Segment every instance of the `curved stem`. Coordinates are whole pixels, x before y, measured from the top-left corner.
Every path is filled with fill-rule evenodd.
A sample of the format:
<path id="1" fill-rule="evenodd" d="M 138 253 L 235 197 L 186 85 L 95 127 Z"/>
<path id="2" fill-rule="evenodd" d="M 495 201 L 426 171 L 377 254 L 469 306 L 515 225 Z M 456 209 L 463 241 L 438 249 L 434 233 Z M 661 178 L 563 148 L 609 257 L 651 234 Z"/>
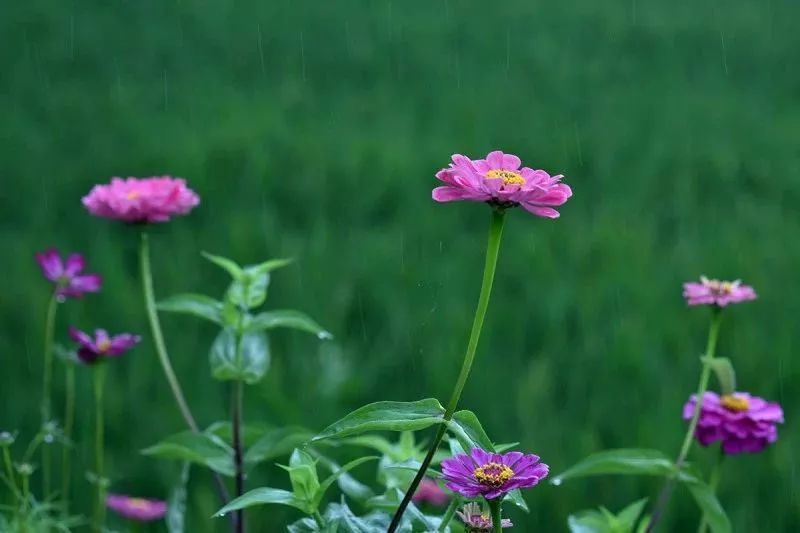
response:
<path id="1" fill-rule="evenodd" d="M 49 300 L 46 317 L 44 339 L 42 399 L 41 412 L 43 429 L 50 420 L 52 412 L 51 407 L 52 380 L 53 370 L 53 358 L 55 319 L 58 305 L 57 293 L 55 289 Z M 51 465 L 50 446 L 46 445 L 42 447 L 42 451 L 43 497 L 47 498 L 50 492 L 51 482 Z"/>
<path id="2" fill-rule="evenodd" d="M 487 500 L 489 505 L 491 518 L 492 522 L 492 529 L 493 533 L 502 533 L 502 519 L 501 504 L 502 498 L 497 498 L 492 500 Z"/>
<path id="3" fill-rule="evenodd" d="M 389 527 L 388 533 L 394 533 L 399 525 L 401 518 L 423 478 L 446 432 L 448 424 L 454 414 L 464 388 L 468 379 L 475 356 L 492 289 L 501 240 L 504 222 L 504 210 L 493 207 L 491 218 L 482 283 L 468 344 L 460 372 L 446 409 L 443 420 L 426 456 L 395 514 Z"/>
<path id="4" fill-rule="evenodd" d="M 94 380 L 95 424 L 95 471 L 97 487 L 97 498 L 95 504 L 95 512 L 94 517 L 93 530 L 98 533 L 102 532 L 105 516 L 105 492 L 106 482 L 104 476 L 104 431 L 103 408 L 103 393 L 105 378 L 105 363 L 96 363 L 93 375 Z"/>
<path id="5" fill-rule="evenodd" d="M 461 501 L 457 494 L 454 493 L 448 506 L 442 518 L 438 528 L 436 532 L 441 533 L 447 530 L 447 527 L 452 519 Z"/>
<path id="6" fill-rule="evenodd" d="M 71 467 L 70 462 L 72 449 L 70 449 L 74 422 L 75 400 L 75 367 L 73 363 L 69 362 L 67 364 L 65 378 L 65 387 L 66 393 L 65 398 L 64 437 L 67 442 L 62 449 L 62 489 L 61 496 L 63 504 L 63 510 L 65 516 L 69 514 L 69 496 L 71 484 Z"/>
<path id="7" fill-rule="evenodd" d="M 707 389 L 712 369 L 712 362 L 715 354 L 721 318 L 721 308 L 714 306 L 712 310 L 712 315 L 703 366 L 695 399 L 695 405 L 692 417 L 680 451 L 675 463 L 677 470 L 682 467 L 691 448 L 701 411 L 704 395 Z M 663 487 L 647 527 L 646 533 L 652 532 L 661 517 L 668 503 L 675 481 L 674 475 L 667 480 Z"/>
<path id="8" fill-rule="evenodd" d="M 722 464 L 725 457 L 725 455 L 721 448 L 718 454 L 709 479 L 709 486 L 713 494 L 715 494 L 718 487 L 721 475 Z M 708 524 L 707 517 L 704 513 L 703 515 L 698 528 L 698 533 L 705 533 Z"/>

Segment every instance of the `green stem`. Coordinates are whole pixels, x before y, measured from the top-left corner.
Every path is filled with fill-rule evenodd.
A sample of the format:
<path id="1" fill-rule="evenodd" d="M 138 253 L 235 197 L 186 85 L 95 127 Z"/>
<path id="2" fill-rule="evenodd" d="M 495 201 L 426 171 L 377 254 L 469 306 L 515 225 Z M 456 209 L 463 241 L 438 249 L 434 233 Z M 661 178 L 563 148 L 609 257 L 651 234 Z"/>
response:
<path id="1" fill-rule="evenodd" d="M 709 486 L 713 494 L 715 494 L 718 487 L 721 475 L 722 464 L 725 457 L 725 455 L 721 448 L 718 454 L 709 479 Z M 698 528 L 698 533 L 703 533 L 706 531 L 708 524 L 707 517 L 704 513 Z"/>
<path id="2" fill-rule="evenodd" d="M 106 484 L 104 476 L 104 431 L 103 408 L 103 392 L 106 372 L 105 363 L 100 362 L 95 365 L 93 376 L 94 386 L 95 418 L 95 471 L 97 487 L 97 498 L 95 504 L 95 508 L 93 530 L 97 533 L 102 532 L 105 516 L 105 488 Z"/>
<path id="3" fill-rule="evenodd" d="M 14 473 L 13 466 L 9 449 L 7 446 L 3 446 L 3 457 L 8 481 L 8 485 L 12 492 L 15 502 L 14 510 L 15 518 L 18 517 L 18 513 L 21 497 L 22 497 L 16 485 L 16 479 Z"/>
<path id="4" fill-rule="evenodd" d="M 75 398 L 75 365 L 68 361 L 65 376 L 65 388 L 66 392 L 65 397 L 64 436 L 66 443 L 62 449 L 62 496 L 64 515 L 68 515 L 69 511 L 69 499 L 71 483 L 71 466 L 70 462 L 72 449 L 71 448 L 72 431 L 74 424 Z"/>
<path id="5" fill-rule="evenodd" d="M 681 469 L 692 446 L 701 411 L 704 395 L 707 389 L 712 369 L 712 362 L 715 355 L 721 318 L 721 308 L 714 306 L 712 310 L 712 315 L 706 349 L 703 360 L 703 366 L 698 386 L 693 414 L 675 465 L 677 469 Z M 675 480 L 673 475 L 667 481 L 661 491 L 658 501 L 647 526 L 646 533 L 652 532 L 660 519 L 668 503 Z"/>
<path id="6" fill-rule="evenodd" d="M 492 289 L 501 240 L 504 222 L 504 210 L 493 207 L 491 217 L 482 284 L 468 345 L 457 381 L 447 406 L 442 422 L 423 462 L 396 512 L 388 529 L 388 533 L 394 533 L 399 525 L 402 517 L 433 459 L 434 455 L 446 432 L 448 424 L 454 414 L 464 388 L 468 379 L 475 356 Z"/>
<path id="7" fill-rule="evenodd" d="M 52 381 L 53 369 L 54 336 L 55 322 L 58 302 L 57 293 L 55 290 L 49 300 L 46 317 L 44 337 L 43 371 L 42 397 L 41 412 L 43 429 L 50 420 L 52 411 L 51 406 Z M 43 496 L 46 498 L 50 494 L 51 480 L 51 465 L 50 446 L 44 445 L 42 451 Z"/>
<path id="8" fill-rule="evenodd" d="M 454 494 L 447 508 L 445 513 L 442 518 L 439 526 L 437 529 L 437 533 L 442 533 L 447 530 L 447 527 L 451 521 L 458 507 L 462 500 L 455 494 Z"/>
<path id="9" fill-rule="evenodd" d="M 313 516 L 314 519 L 321 530 L 324 528 L 325 524 L 323 517 L 321 515 L 318 510 L 315 510 Z"/>
<path id="10" fill-rule="evenodd" d="M 491 500 L 487 500 L 489 506 L 492 523 L 492 529 L 493 533 L 502 533 L 502 517 L 501 506 L 502 498 L 498 498 Z"/>
<path id="11" fill-rule="evenodd" d="M 242 424 L 243 390 L 244 386 L 243 382 L 238 380 L 233 384 L 232 411 L 232 432 L 234 452 L 235 476 L 235 497 L 243 496 L 244 490 L 243 449 L 242 436 Z M 234 523 L 234 531 L 237 533 L 243 533 L 245 529 L 244 520 L 244 515 L 242 509 L 234 512 L 236 516 Z"/>

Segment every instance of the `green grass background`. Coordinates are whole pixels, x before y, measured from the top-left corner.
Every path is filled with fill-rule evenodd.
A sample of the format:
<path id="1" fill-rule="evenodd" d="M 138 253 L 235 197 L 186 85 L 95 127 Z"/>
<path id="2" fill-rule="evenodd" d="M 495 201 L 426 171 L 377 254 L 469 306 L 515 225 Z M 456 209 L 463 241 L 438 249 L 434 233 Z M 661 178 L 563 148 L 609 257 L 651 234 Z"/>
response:
<path id="1" fill-rule="evenodd" d="M 162 227 L 152 239 L 158 295 L 188 291 L 223 292 L 226 276 L 198 256 L 202 249 L 250 262 L 283 255 L 299 261 L 274 275 L 268 307 L 305 309 L 337 336 L 330 344 L 288 330 L 272 334 L 273 364 L 266 381 L 247 390 L 247 416 L 252 421 L 320 428 L 361 404 L 380 399 L 412 400 L 433 395 L 445 401 L 460 364 L 479 286 L 489 210 L 480 204 L 433 204 L 434 173 L 455 151 L 477 157 L 497 148 L 519 154 L 529 165 L 565 175 L 575 193 L 556 222 L 513 211 L 508 218 L 492 302 L 474 371 L 461 403 L 478 414 L 492 438 L 537 452 L 557 473 L 597 449 L 637 446 L 677 452 L 682 435 L 681 406 L 695 386 L 709 317 L 704 309 L 687 309 L 680 295 L 680 282 L 703 275 L 743 279 L 757 288 L 759 300 L 726 311 L 718 353 L 734 359 L 741 388 L 782 403 L 787 419 L 777 444 L 758 456 L 733 457 L 725 466 L 720 496 L 738 532 L 800 530 L 797 461 L 800 364 L 798 360 L 800 152 L 799 4 L 789 0 L 588 0 L 483 2 L 456 0 L 309 1 L 11 0 L 0 7 L 0 236 L 4 284 L 0 293 L 1 427 L 33 434 L 38 416 L 41 335 L 48 290 L 32 257 L 47 246 L 86 253 L 91 270 L 105 275 L 104 292 L 61 307 L 57 332 L 63 342 L 68 324 L 143 333 L 142 346 L 110 367 L 107 408 L 109 460 L 114 490 L 163 497 L 177 477 L 177 466 L 140 456 L 138 450 L 183 427 L 153 353 L 139 292 L 134 231 L 87 215 L 79 201 L 92 185 L 114 176 L 168 174 L 186 177 L 204 201 L 191 215 Z M 658 491 L 658 480 L 604 477 L 529 490 L 530 515 L 509 511 L 520 531 L 564 531 L 568 513 L 603 503 L 613 509 Z M 185 317 L 163 316 L 168 345 L 190 401 L 204 425 L 227 416 L 227 392 L 209 377 L 207 351 L 215 330 Z M 207 520 L 216 504 L 208 475 L 196 471 L 190 489 L 189 532 L 222 531 L 225 522 Z M 90 468 L 90 380 L 81 375 L 77 457 Z M 692 531 L 699 517 L 687 494 L 678 493 L 665 520 L 665 531 Z M 298 515 L 269 509 L 251 514 L 253 531 L 271 531 Z M 89 486 L 77 475 L 75 508 L 89 510 Z M 248 484 L 284 483 L 281 473 L 261 470 Z M 697 449 L 692 457 L 706 465 L 713 452 Z"/>

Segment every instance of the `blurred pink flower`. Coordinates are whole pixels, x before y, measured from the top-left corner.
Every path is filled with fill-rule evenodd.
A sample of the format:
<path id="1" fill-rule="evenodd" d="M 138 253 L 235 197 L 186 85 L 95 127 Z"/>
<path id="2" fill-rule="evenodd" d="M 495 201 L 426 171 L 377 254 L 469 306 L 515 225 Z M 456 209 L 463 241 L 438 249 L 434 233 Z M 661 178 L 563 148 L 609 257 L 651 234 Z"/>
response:
<path id="1" fill-rule="evenodd" d="M 114 336 L 109 336 L 106 330 L 100 329 L 96 329 L 94 339 L 88 334 L 73 327 L 70 327 L 69 336 L 80 345 L 77 353 L 78 357 L 83 363 L 90 364 L 98 362 L 103 358 L 120 356 L 137 344 L 142 339 L 137 335 L 126 333 Z"/>
<path id="2" fill-rule="evenodd" d="M 139 498 L 116 494 L 109 494 L 106 499 L 106 506 L 114 511 L 121 516 L 128 519 L 138 521 L 152 521 L 157 520 L 165 516 L 167 511 L 167 504 L 165 501 Z"/>
<path id="3" fill-rule="evenodd" d="M 441 488 L 437 482 L 429 478 L 424 478 L 417 489 L 411 500 L 417 503 L 426 502 L 436 506 L 441 506 L 446 504 L 449 500 L 448 494 Z"/>
<path id="4" fill-rule="evenodd" d="M 84 293 L 99 292 L 103 278 L 96 274 L 81 274 L 85 267 L 85 260 L 80 254 L 74 253 L 68 256 L 65 263 L 56 249 L 52 248 L 36 254 L 36 259 L 45 278 L 52 282 L 56 285 L 56 296 L 61 300 L 71 297 L 75 298 L 82 297 Z"/>
<path id="5" fill-rule="evenodd" d="M 556 218 L 560 216 L 555 207 L 562 205 L 572 196 L 572 190 L 568 185 L 561 183 L 562 175 L 551 176 L 543 170 L 535 170 L 528 167 L 522 167 L 520 157 L 494 150 L 484 159 L 474 160 L 459 154 L 455 154 L 449 167 L 438 172 L 435 176 L 447 185 L 433 189 L 432 198 L 439 202 L 445 202 L 461 200 L 483 202 L 502 207 L 511 207 L 520 205 L 534 215 L 550 218 Z"/>
<path id="6" fill-rule="evenodd" d="M 142 223 L 165 222 L 174 216 L 188 214 L 200 201 L 199 196 L 186 186 L 185 179 L 165 177 L 136 178 L 130 177 L 126 179 L 113 178 L 109 184 L 95 185 L 86 197 L 82 198 L 82 203 L 92 215 L 131 222 Z"/>
<path id="7" fill-rule="evenodd" d="M 738 303 L 756 299 L 757 295 L 751 286 L 743 285 L 739 279 L 732 282 L 706 278 L 705 276 L 701 276 L 700 283 L 694 282 L 688 282 L 683 284 L 683 295 L 689 305 L 715 305 L 720 307 L 724 307 L 732 303 Z"/>

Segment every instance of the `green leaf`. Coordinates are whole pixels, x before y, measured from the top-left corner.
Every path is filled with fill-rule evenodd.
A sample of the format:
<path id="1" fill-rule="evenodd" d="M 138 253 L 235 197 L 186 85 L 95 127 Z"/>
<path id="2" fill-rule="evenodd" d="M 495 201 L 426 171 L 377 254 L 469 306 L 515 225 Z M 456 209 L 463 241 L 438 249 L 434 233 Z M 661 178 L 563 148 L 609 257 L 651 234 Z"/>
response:
<path id="1" fill-rule="evenodd" d="M 339 479 L 343 475 L 354 468 L 366 462 L 379 459 L 377 456 L 367 456 L 352 461 L 346 464 L 321 482 L 313 500 L 313 507 L 318 507 L 325 493 L 331 485 Z"/>
<path id="2" fill-rule="evenodd" d="M 443 421 L 444 409 L 438 401 L 432 398 L 411 402 L 382 401 L 366 405 L 352 412 L 328 427 L 311 440 L 316 441 L 329 438 L 339 438 L 359 434 L 370 431 L 411 431 L 423 429 Z"/>
<path id="3" fill-rule="evenodd" d="M 219 517 L 223 516 L 230 512 L 259 505 L 274 504 L 290 506 L 300 510 L 308 515 L 312 513 L 307 503 L 299 499 L 292 493 L 288 491 L 274 488 L 265 487 L 252 490 L 233 500 L 218 511 L 214 516 Z"/>
<path id="4" fill-rule="evenodd" d="M 208 320 L 217 324 L 222 324 L 222 303 L 210 297 L 199 294 L 182 294 L 170 297 L 158 303 L 157 308 L 161 311 L 188 314 Z"/>
<path id="5" fill-rule="evenodd" d="M 633 532 L 636 524 L 641 515 L 644 508 L 649 498 L 643 498 L 630 504 L 617 514 L 617 519 L 624 533 Z"/>
<path id="6" fill-rule="evenodd" d="M 205 466 L 219 473 L 230 476 L 234 476 L 233 450 L 218 438 L 201 433 L 186 431 L 171 436 L 148 448 L 144 449 L 141 453 L 162 459 L 187 461 Z"/>
<path id="7" fill-rule="evenodd" d="M 484 430 L 475 414 L 471 411 L 463 410 L 455 413 L 449 424 L 449 428 L 457 437 L 465 450 L 470 450 L 477 447 L 489 451 L 496 451 L 493 444 Z"/>
<path id="8" fill-rule="evenodd" d="M 347 506 L 343 499 L 339 504 L 334 503 L 329 506 L 325 514 L 325 519 L 335 526 L 339 526 L 336 531 L 351 533 L 386 533 L 391 518 L 386 513 L 371 513 L 363 517 L 357 517 Z M 405 516 L 403 522 L 397 532 L 410 533 L 411 529 Z"/>
<path id="9" fill-rule="evenodd" d="M 570 533 L 614 533 L 609 527 L 606 518 L 601 512 L 592 509 L 578 512 L 572 515 L 568 516 L 568 526 Z"/>
<path id="10" fill-rule="evenodd" d="M 256 275 L 266 274 L 272 271 L 290 264 L 295 260 L 292 258 L 279 258 L 265 261 L 259 264 L 246 267 L 245 270 Z"/>
<path id="11" fill-rule="evenodd" d="M 210 361 L 213 378 L 220 380 L 240 380 L 252 385 L 261 380 L 268 369 L 270 358 L 267 336 L 262 333 L 251 332 L 243 334 L 241 341 L 240 353 L 237 353 L 237 341 L 235 332 L 229 328 L 224 328 L 213 342 L 210 353 Z"/>
<path id="12" fill-rule="evenodd" d="M 181 473 L 179 482 L 174 488 L 169 499 L 168 510 L 165 519 L 169 533 L 184 533 L 185 529 L 185 518 L 187 494 L 187 486 L 189 478 L 191 463 L 184 462 L 181 469 Z"/>
<path id="13" fill-rule="evenodd" d="M 317 505 L 312 503 L 320 487 L 318 476 L 316 470 L 316 461 L 311 455 L 303 450 L 295 449 L 290 457 L 289 466 L 278 465 L 289 472 L 290 480 L 295 496 L 302 501 L 312 504 L 310 508 L 316 510 Z"/>
<path id="14" fill-rule="evenodd" d="M 374 493 L 371 488 L 360 482 L 348 473 L 342 472 L 336 481 L 343 494 L 357 500 L 362 502 L 374 497 Z M 332 460 L 318 453 L 314 453 L 314 457 L 327 469 L 332 473 L 338 472 L 342 467 Z"/>
<path id="15" fill-rule="evenodd" d="M 246 331 L 259 331 L 282 327 L 295 329 L 314 334 L 321 340 L 328 340 L 333 338 L 332 334 L 325 330 L 311 318 L 307 315 L 299 311 L 291 310 L 274 310 L 257 314 L 249 320 L 246 326 Z"/>
<path id="16" fill-rule="evenodd" d="M 286 455 L 292 452 L 295 448 L 308 441 L 314 435 L 306 429 L 298 427 L 286 427 L 272 430 L 265 432 L 246 452 L 244 458 L 245 464 L 250 467 L 254 466 L 262 462 Z"/>
<path id="17" fill-rule="evenodd" d="M 240 279 L 243 275 L 243 269 L 235 262 L 227 258 L 211 254 L 206 252 L 202 252 L 203 257 L 211 262 L 227 271 L 234 280 Z"/>
<path id="18" fill-rule="evenodd" d="M 264 426 L 257 424 L 248 424 L 241 427 L 241 436 L 244 447 L 251 447 L 269 431 Z M 232 434 L 232 424 L 228 421 L 216 421 L 203 431 L 205 433 L 220 438 L 227 444 L 231 446 L 233 441 Z M 288 455 L 291 449 L 286 452 Z"/>
<path id="19" fill-rule="evenodd" d="M 720 385 L 721 392 L 726 395 L 733 394 L 736 390 L 736 381 L 735 372 L 731 361 L 727 358 L 721 357 L 710 359 L 704 355 L 701 359 L 702 363 L 709 365 L 714 372 Z"/>
<path id="20" fill-rule="evenodd" d="M 699 481 L 684 482 L 695 501 L 704 515 L 708 523 L 712 533 L 731 533 L 731 525 L 728 517 L 721 505 L 714 492 L 707 484 Z"/>
<path id="21" fill-rule="evenodd" d="M 596 475 L 616 474 L 627 475 L 644 475 L 667 476 L 676 472 L 675 465 L 661 451 L 645 449 L 619 449 L 600 452 L 589 456 L 561 474 L 551 480 L 551 484 L 558 485 L 568 479 Z"/>

